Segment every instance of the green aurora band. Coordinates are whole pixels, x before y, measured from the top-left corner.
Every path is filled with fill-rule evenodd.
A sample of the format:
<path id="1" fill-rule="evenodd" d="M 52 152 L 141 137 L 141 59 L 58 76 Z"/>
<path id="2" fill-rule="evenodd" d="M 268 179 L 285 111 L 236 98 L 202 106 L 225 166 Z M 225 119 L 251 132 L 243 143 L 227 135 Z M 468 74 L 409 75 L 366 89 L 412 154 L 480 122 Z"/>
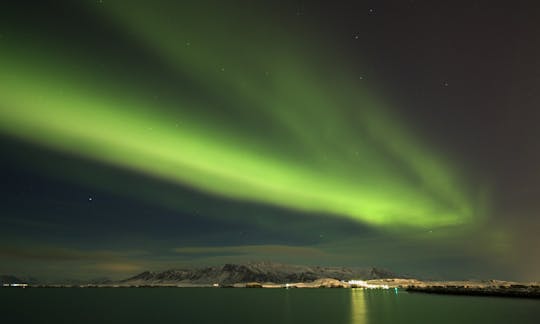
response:
<path id="1" fill-rule="evenodd" d="M 242 31 L 242 26 L 251 26 L 250 18 L 225 16 L 231 23 L 226 23 L 215 6 L 208 10 L 175 4 L 175 8 L 150 9 L 148 4 L 132 2 L 129 11 L 111 0 L 102 8 L 88 10 L 111 21 L 130 37 L 135 46 L 147 49 L 184 82 L 173 91 L 161 93 L 158 101 L 151 95 L 157 91 L 152 72 L 128 79 L 114 69 L 100 69 L 100 60 L 70 44 L 57 40 L 46 46 L 36 40 L 18 39 L 5 40 L 0 55 L 0 131 L 5 134 L 48 147 L 186 185 L 214 195 L 275 205 L 296 210 L 334 215 L 381 227 L 394 226 L 429 227 L 468 224 L 477 216 L 456 168 L 446 163 L 437 150 L 433 150 L 391 113 L 389 107 L 367 89 L 356 84 L 357 77 L 336 65 L 330 69 L 321 68 L 317 62 L 325 60 L 323 52 L 317 57 L 290 32 L 260 22 L 250 32 Z M 284 47 L 279 50 L 259 37 L 262 33 L 265 39 L 280 39 Z"/>

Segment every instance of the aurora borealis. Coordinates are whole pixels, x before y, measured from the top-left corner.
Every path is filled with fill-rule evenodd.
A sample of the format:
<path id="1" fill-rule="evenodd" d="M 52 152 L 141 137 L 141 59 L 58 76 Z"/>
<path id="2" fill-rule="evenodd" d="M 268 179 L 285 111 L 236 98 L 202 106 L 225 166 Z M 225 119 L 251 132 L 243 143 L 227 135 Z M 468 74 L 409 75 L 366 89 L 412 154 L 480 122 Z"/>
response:
<path id="1" fill-rule="evenodd" d="M 532 135 L 516 132 L 502 145 L 497 139 L 506 138 L 496 126 L 483 125 L 490 117 L 505 119 L 504 106 L 491 97 L 478 107 L 490 89 L 470 93 L 465 72 L 421 55 L 447 43 L 429 39 L 429 21 L 418 19 L 406 30 L 425 36 L 425 42 L 393 53 L 392 47 L 401 48 L 396 24 L 382 29 L 385 22 L 435 10 L 428 5 L 417 7 L 390 2 L 371 12 L 374 4 L 337 3 L 236 2 L 108 1 L 3 4 L 0 22 L 0 131 L 6 159 L 3 168 L 8 180 L 3 185 L 2 238 L 0 256 L 11 264 L 0 271 L 31 273 L 29 268 L 45 264 L 44 277 L 59 268 L 88 277 L 93 273 L 131 273 L 140 269 L 190 263 L 264 258 L 278 261 L 362 265 L 368 262 L 427 274 L 462 275 L 447 269 L 450 263 L 466 262 L 471 270 L 487 260 L 508 260 L 504 271 L 516 271 L 510 257 L 523 241 L 515 239 L 524 224 L 535 224 L 535 205 L 525 210 L 514 209 L 522 203 L 505 203 L 504 210 L 523 214 L 505 225 L 497 195 L 507 196 L 499 180 L 513 165 L 494 161 L 490 148 L 508 147 Z M 528 166 L 539 160 L 535 141 L 517 154 L 517 161 L 529 157 Z M 488 43 L 470 47 L 482 52 L 493 45 Z M 420 268 L 408 263 L 402 256 L 410 254 Z M 357 13 L 338 19 L 353 7 Z M 484 140 L 477 134 L 492 134 L 492 140 Z M 512 130 L 523 129 L 519 117 Z M 395 84 L 410 77 L 400 90 Z M 493 12 L 484 19 L 494 19 L 499 13 Z M 525 271 L 522 276 L 534 277 L 534 272 Z M 532 114 L 524 103 L 523 114 Z M 538 179 L 531 176 L 528 187 Z"/>

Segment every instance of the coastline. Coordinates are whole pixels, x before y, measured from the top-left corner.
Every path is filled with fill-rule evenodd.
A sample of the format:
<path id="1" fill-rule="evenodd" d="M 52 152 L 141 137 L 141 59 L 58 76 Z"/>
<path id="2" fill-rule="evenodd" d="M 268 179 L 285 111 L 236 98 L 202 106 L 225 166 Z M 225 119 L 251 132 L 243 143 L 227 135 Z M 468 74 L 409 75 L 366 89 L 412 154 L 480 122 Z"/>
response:
<path id="1" fill-rule="evenodd" d="M 129 283 L 83 284 L 40 284 L 8 287 L 4 286 L 0 288 L 251 288 L 274 289 L 302 289 L 335 288 L 349 289 L 353 288 L 368 289 L 399 289 L 414 293 L 445 294 L 452 295 L 527 298 L 540 299 L 540 282 L 521 283 L 491 280 L 487 281 L 422 281 L 414 279 L 378 279 L 362 281 L 358 285 L 330 278 L 324 278 L 309 282 L 283 283 L 264 282 L 249 282 L 229 284 L 177 282 Z"/>
<path id="2" fill-rule="evenodd" d="M 452 295 L 478 296 L 495 297 L 529 298 L 540 299 L 540 285 L 527 285 L 517 284 L 519 285 L 501 286 L 490 286 L 484 287 L 478 286 L 456 285 L 451 285 L 411 286 L 406 288 L 407 292 Z"/>

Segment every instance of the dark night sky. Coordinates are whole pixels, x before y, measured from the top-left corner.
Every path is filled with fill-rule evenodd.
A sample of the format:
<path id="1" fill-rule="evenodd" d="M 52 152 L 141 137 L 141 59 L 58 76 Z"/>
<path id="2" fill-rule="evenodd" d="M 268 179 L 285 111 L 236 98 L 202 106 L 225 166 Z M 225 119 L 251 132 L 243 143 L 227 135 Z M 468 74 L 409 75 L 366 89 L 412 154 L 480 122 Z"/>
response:
<path id="1" fill-rule="evenodd" d="M 489 278 L 539 280 L 540 146 L 540 90 L 540 6 L 531 1 L 241 1 L 104 1 L 5 1 L 0 4 L 0 192 L 0 272 L 59 281 L 66 278 L 123 277 L 143 271 L 182 266 L 263 260 L 302 264 L 386 267 L 396 272 L 435 278 Z"/>

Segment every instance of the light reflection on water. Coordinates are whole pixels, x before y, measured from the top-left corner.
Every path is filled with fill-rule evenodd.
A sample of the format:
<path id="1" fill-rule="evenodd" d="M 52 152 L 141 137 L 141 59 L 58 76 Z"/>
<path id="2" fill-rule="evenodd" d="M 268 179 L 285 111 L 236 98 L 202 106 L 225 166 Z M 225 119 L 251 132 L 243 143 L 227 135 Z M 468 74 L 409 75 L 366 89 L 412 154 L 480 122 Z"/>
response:
<path id="1" fill-rule="evenodd" d="M 300 289 L 282 290 L 266 289 L 142 288 L 111 289 L 101 288 L 75 289 L 65 288 L 0 289 L 0 303 L 1 323 L 73 323 L 84 324 L 107 323 L 121 324 L 174 323 L 207 323 L 308 324 L 319 323 L 342 324 L 370 324 L 374 323 L 389 324 L 399 323 L 428 324 L 475 324 L 479 323 L 502 324 L 512 323 L 527 324 L 538 324 L 540 315 L 540 300 L 423 294 L 392 290 L 368 289 Z"/>
<path id="2" fill-rule="evenodd" d="M 351 311 L 350 324 L 368 324 L 367 315 L 367 309 L 364 289 L 360 288 L 350 288 L 351 294 Z"/>

